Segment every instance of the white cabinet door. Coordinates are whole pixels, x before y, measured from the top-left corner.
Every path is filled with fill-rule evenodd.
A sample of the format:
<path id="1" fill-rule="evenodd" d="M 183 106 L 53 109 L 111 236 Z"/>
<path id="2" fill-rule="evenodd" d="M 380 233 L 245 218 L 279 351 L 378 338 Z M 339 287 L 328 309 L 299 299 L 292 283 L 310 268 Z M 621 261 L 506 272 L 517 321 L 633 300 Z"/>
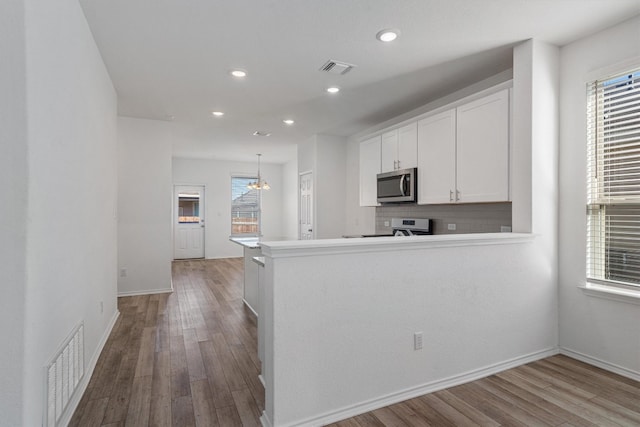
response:
<path id="1" fill-rule="evenodd" d="M 382 134 L 381 147 L 381 172 L 389 172 L 397 169 L 398 137 L 398 129 L 393 130 Z"/>
<path id="2" fill-rule="evenodd" d="M 457 108 L 457 188 L 459 192 L 459 201 L 464 203 L 481 202 L 507 201 L 509 196 L 509 93 L 506 89 Z"/>
<path id="3" fill-rule="evenodd" d="M 377 174 L 381 172 L 381 137 L 377 136 L 360 143 L 360 172 L 360 206 L 377 206 Z"/>
<path id="4" fill-rule="evenodd" d="M 417 123 L 418 151 L 418 159 L 417 163 L 418 171 L 418 204 L 427 204 L 450 203 L 455 201 L 456 173 L 456 111 L 452 109 L 421 120 Z"/>
<path id="5" fill-rule="evenodd" d="M 417 168 L 417 122 L 413 122 L 398 129 L 397 156 L 397 169 Z"/>

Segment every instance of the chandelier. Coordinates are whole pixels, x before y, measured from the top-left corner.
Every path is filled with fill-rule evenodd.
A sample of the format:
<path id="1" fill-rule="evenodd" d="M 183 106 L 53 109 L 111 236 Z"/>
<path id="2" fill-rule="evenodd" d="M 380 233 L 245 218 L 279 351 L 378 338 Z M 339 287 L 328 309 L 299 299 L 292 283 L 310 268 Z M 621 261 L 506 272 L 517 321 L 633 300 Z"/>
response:
<path id="1" fill-rule="evenodd" d="M 260 168 L 260 162 L 261 154 L 257 154 L 258 158 L 258 167 L 257 180 L 249 183 L 246 187 L 250 189 L 261 190 L 269 190 L 270 188 L 269 184 L 261 179 Z"/>

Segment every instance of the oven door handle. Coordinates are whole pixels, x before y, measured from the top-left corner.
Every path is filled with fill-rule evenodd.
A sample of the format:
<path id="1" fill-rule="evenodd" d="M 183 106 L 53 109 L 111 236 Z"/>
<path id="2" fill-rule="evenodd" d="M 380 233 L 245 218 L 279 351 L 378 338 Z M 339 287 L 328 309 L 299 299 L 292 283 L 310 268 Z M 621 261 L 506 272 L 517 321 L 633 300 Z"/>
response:
<path id="1" fill-rule="evenodd" d="M 400 184 L 400 190 L 401 194 L 403 197 L 407 195 L 406 194 L 405 191 L 406 187 L 405 183 L 407 175 L 405 174 L 401 175 L 399 186 Z"/>

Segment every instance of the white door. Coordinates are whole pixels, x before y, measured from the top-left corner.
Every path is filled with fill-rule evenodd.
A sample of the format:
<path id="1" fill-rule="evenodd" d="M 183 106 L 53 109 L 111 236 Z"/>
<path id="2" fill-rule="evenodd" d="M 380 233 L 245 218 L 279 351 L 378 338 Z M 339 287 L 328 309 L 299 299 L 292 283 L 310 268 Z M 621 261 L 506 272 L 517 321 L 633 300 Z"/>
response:
<path id="1" fill-rule="evenodd" d="M 313 230 L 313 176 L 311 172 L 308 172 L 300 175 L 299 184 L 299 220 L 300 224 L 299 233 L 300 240 L 312 240 L 314 235 Z"/>
<path id="2" fill-rule="evenodd" d="M 205 230 L 204 217 L 204 186 L 174 186 L 174 259 L 183 259 L 204 258 L 204 234 Z"/>

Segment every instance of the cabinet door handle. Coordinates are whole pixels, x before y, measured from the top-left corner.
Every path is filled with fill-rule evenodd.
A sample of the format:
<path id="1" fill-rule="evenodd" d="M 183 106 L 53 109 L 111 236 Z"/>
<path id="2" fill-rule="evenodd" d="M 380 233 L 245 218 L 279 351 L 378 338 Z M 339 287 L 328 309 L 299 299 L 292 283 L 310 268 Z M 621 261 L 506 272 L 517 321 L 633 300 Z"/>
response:
<path id="1" fill-rule="evenodd" d="M 400 164 L 400 160 L 398 160 L 397 163 L 397 169 L 401 169 Z"/>
<path id="2" fill-rule="evenodd" d="M 460 191 L 458 190 L 456 190 L 456 201 L 459 201 L 460 199 Z"/>
<path id="3" fill-rule="evenodd" d="M 399 169 L 397 167 L 397 162 L 398 161 L 394 160 L 394 168 L 393 166 L 394 170 L 395 170 Z"/>
<path id="4" fill-rule="evenodd" d="M 450 200 L 452 203 L 453 199 L 453 192 L 454 191 L 450 190 Z"/>

